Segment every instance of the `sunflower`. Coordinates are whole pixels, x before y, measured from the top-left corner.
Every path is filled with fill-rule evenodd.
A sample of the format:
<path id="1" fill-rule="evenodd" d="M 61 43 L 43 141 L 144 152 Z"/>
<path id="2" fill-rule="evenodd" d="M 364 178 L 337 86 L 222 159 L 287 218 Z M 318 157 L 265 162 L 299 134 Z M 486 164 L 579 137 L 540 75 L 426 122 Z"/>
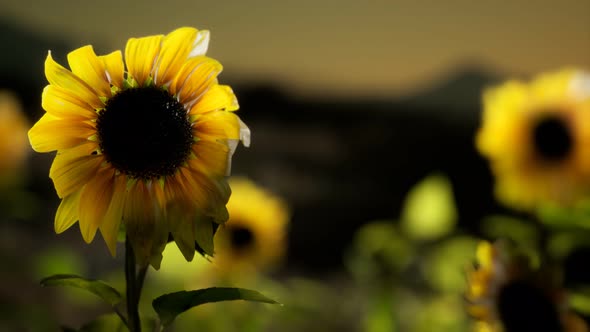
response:
<path id="1" fill-rule="evenodd" d="M 285 203 L 279 198 L 251 181 L 244 178 L 235 178 L 230 181 L 233 193 L 227 205 L 231 217 L 215 235 L 215 241 L 216 255 L 214 261 L 218 271 L 222 274 L 229 275 L 237 275 L 229 272 L 243 272 L 238 274 L 263 272 L 277 265 L 285 254 L 286 248 L 286 236 L 289 217 L 289 213 Z"/>
<path id="2" fill-rule="evenodd" d="M 574 70 L 564 70 L 559 72 L 542 74 L 529 83 L 511 81 L 485 91 L 483 98 L 483 123 L 477 135 L 476 145 L 480 152 L 490 160 L 492 170 L 496 178 L 496 193 L 500 200 L 509 205 L 524 209 L 535 209 L 539 204 L 548 203 L 563 205 L 575 204 L 580 201 L 588 191 L 590 184 L 590 108 L 590 76 L 586 73 Z"/>
<path id="3" fill-rule="evenodd" d="M 13 179 L 14 175 L 21 167 L 26 157 L 29 150 L 27 142 L 26 133 L 29 126 L 23 113 L 19 102 L 15 95 L 5 90 L 0 90 L 0 184 L 10 183 Z"/>
<path id="4" fill-rule="evenodd" d="M 119 228 L 123 227 L 139 263 L 159 267 L 163 251 L 170 234 L 187 260 L 193 259 L 196 245 L 212 256 L 214 225 L 227 221 L 228 215 L 225 207 L 230 195 L 230 189 L 225 179 L 236 143 L 240 140 L 249 145 L 249 130 L 233 112 L 238 109 L 238 103 L 230 87 L 218 84 L 217 77 L 223 68 L 216 60 L 205 56 L 209 39 L 209 31 L 183 27 L 168 34 L 129 39 L 125 49 L 125 63 L 120 50 L 98 57 L 91 46 L 80 47 L 67 55 L 70 71 L 56 63 L 49 52 L 45 64 L 45 74 L 49 84 L 42 93 L 42 105 L 46 113 L 29 131 L 29 139 L 34 150 L 38 152 L 58 151 L 49 173 L 61 202 L 55 216 L 55 231 L 60 234 L 78 221 L 83 239 L 90 244 L 99 229 L 111 253 L 115 255 Z"/>
<path id="5" fill-rule="evenodd" d="M 580 318 L 568 310 L 565 291 L 557 285 L 551 273 L 532 268 L 530 263 L 524 255 L 519 255 L 505 242 L 497 242 L 493 244 L 484 241 L 479 244 L 476 253 L 476 266 L 467 272 L 468 287 L 465 295 L 467 302 L 467 311 L 475 320 L 475 331 L 481 332 L 557 331 L 572 332 L 587 332 L 587 326 Z"/>

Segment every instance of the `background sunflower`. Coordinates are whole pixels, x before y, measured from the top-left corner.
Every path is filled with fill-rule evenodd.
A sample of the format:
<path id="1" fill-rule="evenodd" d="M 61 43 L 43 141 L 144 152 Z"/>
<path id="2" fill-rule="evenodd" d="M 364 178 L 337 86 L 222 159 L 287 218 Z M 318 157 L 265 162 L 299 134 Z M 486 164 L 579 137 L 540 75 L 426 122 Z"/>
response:
<path id="1" fill-rule="evenodd" d="M 569 69 L 554 73 L 542 74 L 529 83 L 511 81 L 485 92 L 482 125 L 477 138 L 477 146 L 481 153 L 489 159 L 493 171 L 497 179 L 496 191 L 500 199 L 508 204 L 525 208 L 537 208 L 541 203 L 574 204 L 586 199 L 590 182 L 590 119 L 586 115 L 590 110 L 590 91 L 581 89 L 580 83 L 588 80 L 588 73 Z"/>

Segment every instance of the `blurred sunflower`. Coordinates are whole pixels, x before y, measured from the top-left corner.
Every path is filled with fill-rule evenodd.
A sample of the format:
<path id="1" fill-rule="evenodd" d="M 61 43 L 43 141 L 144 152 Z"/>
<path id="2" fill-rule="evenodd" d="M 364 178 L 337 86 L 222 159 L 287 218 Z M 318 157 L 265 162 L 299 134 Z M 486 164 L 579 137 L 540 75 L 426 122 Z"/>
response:
<path id="1" fill-rule="evenodd" d="M 467 272 L 468 287 L 465 295 L 467 302 L 467 311 L 476 321 L 474 330 L 481 332 L 557 331 L 572 332 L 584 332 L 588 331 L 586 324 L 577 316 L 568 310 L 565 291 L 556 285 L 551 274 L 533 270 L 527 259 L 517 254 L 507 246 L 507 242 L 497 242 L 493 244 L 486 242 L 480 242 L 476 251 L 476 266 Z"/>
<path id="2" fill-rule="evenodd" d="M 90 243 L 99 229 L 112 255 L 115 255 L 118 232 L 122 223 L 140 265 L 149 263 L 158 268 L 170 233 L 187 261 L 193 258 L 196 244 L 207 254 L 213 254 L 214 223 L 224 223 L 229 216 L 225 207 L 230 195 L 230 189 L 225 179 L 238 139 L 249 145 L 249 130 L 233 112 L 238 109 L 238 103 L 230 87 L 218 84 L 217 77 L 223 68 L 217 61 L 205 56 L 209 39 L 209 31 L 183 27 L 168 34 L 129 39 L 125 49 L 125 64 L 120 50 L 98 57 L 91 46 L 85 46 L 68 53 L 68 60 L 71 71 L 56 63 L 49 54 L 45 63 L 45 74 L 49 83 L 42 93 L 42 105 L 46 112 L 28 133 L 33 150 L 40 152 L 58 151 L 49 172 L 61 201 L 55 217 L 55 231 L 60 234 L 78 221 L 83 239 Z"/>
<path id="3" fill-rule="evenodd" d="M 215 262 L 219 272 L 227 276 L 240 272 L 244 274 L 266 271 L 276 265 L 284 255 L 286 250 L 286 236 L 289 219 L 289 213 L 285 203 L 279 198 L 245 178 L 235 178 L 230 181 L 232 189 L 232 195 L 227 205 L 230 215 L 229 219 L 221 229 L 215 234 L 215 245 L 216 251 Z"/>
<path id="4" fill-rule="evenodd" d="M 14 180 L 14 173 L 20 169 L 26 157 L 29 150 L 26 135 L 29 125 L 22 111 L 21 106 L 16 96 L 9 92 L 0 90 L 0 185 Z"/>
<path id="5" fill-rule="evenodd" d="M 590 76 L 586 73 L 574 70 L 564 70 L 559 72 L 542 74 L 529 83 L 511 81 L 485 91 L 483 98 L 484 109 L 482 126 L 478 132 L 476 141 L 479 151 L 490 160 L 492 170 L 496 177 L 496 193 L 500 200 L 509 205 L 526 209 L 534 208 L 540 203 L 573 204 L 582 198 L 590 186 L 590 85 Z"/>

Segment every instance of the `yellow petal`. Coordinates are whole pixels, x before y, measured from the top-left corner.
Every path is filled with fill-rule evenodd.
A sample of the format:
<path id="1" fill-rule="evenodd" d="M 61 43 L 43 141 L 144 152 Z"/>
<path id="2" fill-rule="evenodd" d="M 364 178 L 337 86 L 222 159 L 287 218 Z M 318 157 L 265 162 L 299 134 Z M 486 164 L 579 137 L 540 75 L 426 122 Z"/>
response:
<path id="1" fill-rule="evenodd" d="M 124 65 L 121 51 L 118 50 L 107 55 L 98 57 L 102 62 L 107 74 L 107 78 L 110 83 L 120 89 L 123 87 Z"/>
<path id="2" fill-rule="evenodd" d="M 48 152 L 56 150 L 67 149 L 78 145 L 88 140 L 88 138 L 96 133 L 96 129 L 90 123 L 74 120 L 60 119 L 48 113 L 46 113 L 28 132 L 30 142 L 34 150 L 38 152 Z"/>
<path id="3" fill-rule="evenodd" d="M 123 211 L 123 220 L 125 221 L 126 233 L 133 247 L 138 264 L 142 265 L 151 264 L 154 268 L 159 269 L 159 263 L 161 260 L 161 254 L 167 242 L 168 234 L 168 226 L 167 221 L 163 213 L 163 209 L 158 205 L 158 201 L 154 198 L 151 186 L 158 185 L 151 182 L 149 183 L 140 180 L 130 187 L 126 197 L 125 205 Z"/>
<path id="4" fill-rule="evenodd" d="M 109 207 L 113 195 L 114 169 L 107 167 L 96 172 L 94 177 L 88 182 L 82 191 L 80 198 L 79 210 L 78 212 L 80 229 L 84 240 L 88 243 L 92 242 L 97 230 L 102 223 L 105 215 Z"/>
<path id="5" fill-rule="evenodd" d="M 193 28 L 184 27 L 176 30 L 167 35 L 163 40 L 160 52 L 158 58 L 154 76 L 155 83 L 161 86 L 171 81 L 187 59 L 192 49 L 198 30 Z"/>
<path id="6" fill-rule="evenodd" d="M 172 205 L 168 206 L 168 214 L 167 214 L 170 226 L 170 231 L 177 246 L 187 261 L 192 261 L 195 251 L 195 237 L 193 224 L 194 220 L 193 216 L 194 212 L 185 210 L 185 206 L 179 202 L 174 202 Z"/>
<path id="7" fill-rule="evenodd" d="M 207 51 L 210 37 L 210 32 L 207 30 L 200 30 L 197 35 L 196 39 L 194 41 L 191 52 L 190 51 L 189 58 L 190 58 L 198 56 L 205 55 Z"/>
<path id="8" fill-rule="evenodd" d="M 91 46 L 87 45 L 70 52 L 67 57 L 72 72 L 83 80 L 97 92 L 99 96 L 107 97 L 111 95 L 110 85 L 108 81 L 104 64 L 97 56 Z"/>
<path id="9" fill-rule="evenodd" d="M 219 110 L 234 111 L 240 108 L 236 97 L 232 90 L 229 86 L 216 84 L 210 87 L 207 91 L 190 110 L 190 115 L 195 115 Z"/>
<path id="10" fill-rule="evenodd" d="M 54 225 L 55 232 L 59 234 L 63 232 L 72 226 L 78 219 L 78 207 L 80 196 L 81 190 L 79 190 L 65 197 L 61 202 L 56 213 Z"/>
<path id="11" fill-rule="evenodd" d="M 125 50 L 125 59 L 128 72 L 137 82 L 139 86 L 142 86 L 151 73 L 153 68 L 154 62 L 159 52 L 163 36 L 161 35 L 157 35 L 155 36 L 151 36 L 140 38 L 131 38 L 127 43 Z"/>
<path id="12" fill-rule="evenodd" d="M 123 213 L 123 209 L 126 195 L 127 178 L 123 175 L 115 176 L 113 194 L 111 202 L 105 215 L 103 223 L 98 227 L 106 244 L 113 258 L 116 254 L 116 251 L 118 235 Z"/>
<path id="13" fill-rule="evenodd" d="M 193 127 L 193 134 L 202 140 L 218 141 L 222 141 L 230 139 L 240 139 L 240 124 L 238 116 L 232 112 L 222 111 L 215 111 L 199 115 L 196 122 Z"/>
<path id="14" fill-rule="evenodd" d="M 99 98 L 95 90 L 81 79 L 65 68 L 53 60 L 50 52 L 49 52 L 45 62 L 45 74 L 50 84 L 55 85 L 67 90 L 87 103 L 94 108 L 99 108 L 103 105 Z"/>
<path id="15" fill-rule="evenodd" d="M 208 176 L 221 177 L 227 175 L 228 162 L 229 154 L 228 156 L 229 147 L 222 143 L 212 141 L 200 140 L 191 147 L 196 158 L 188 160 L 190 168 L 197 169 Z"/>
<path id="16" fill-rule="evenodd" d="M 92 107 L 82 100 L 68 91 L 55 85 L 49 85 L 44 88 L 42 95 L 42 106 L 48 113 L 57 117 L 82 121 L 96 118 L 97 114 Z"/>
<path id="17" fill-rule="evenodd" d="M 170 92 L 174 95 L 178 95 L 179 101 L 184 104 L 190 104 L 194 102 L 206 92 L 211 86 L 217 82 L 217 76 L 222 70 L 221 64 L 215 60 L 204 56 L 199 56 L 190 59 L 183 65 L 170 87 Z"/>
<path id="18" fill-rule="evenodd" d="M 59 197 L 65 197 L 78 190 L 94 176 L 100 165 L 104 160 L 103 156 L 91 155 L 90 153 L 96 149 L 96 145 L 92 143 L 87 143 L 74 148 L 58 152 L 50 169 L 50 177 L 53 181 Z"/>
<path id="19" fill-rule="evenodd" d="M 176 175 L 179 179 L 179 183 L 183 191 L 184 198 L 194 202 L 194 206 L 206 216 L 214 217 L 216 222 L 226 222 L 228 215 L 227 210 L 225 206 L 227 203 L 231 194 L 231 190 L 223 177 L 219 178 L 210 177 L 197 170 L 186 168 L 181 168 L 179 173 Z"/>

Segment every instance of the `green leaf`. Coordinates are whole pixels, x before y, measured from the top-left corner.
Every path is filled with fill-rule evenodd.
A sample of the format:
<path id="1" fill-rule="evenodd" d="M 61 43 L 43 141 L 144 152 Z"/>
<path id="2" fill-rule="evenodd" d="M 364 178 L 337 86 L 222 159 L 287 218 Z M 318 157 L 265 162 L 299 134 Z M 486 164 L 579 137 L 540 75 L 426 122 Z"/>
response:
<path id="1" fill-rule="evenodd" d="M 406 197 L 402 212 L 401 221 L 401 227 L 406 234 L 414 239 L 421 240 L 431 240 L 442 237 L 450 232 L 454 228 L 457 221 L 457 211 L 455 206 L 451 183 L 444 175 L 435 174 L 427 177 L 411 189 Z"/>
<path id="2" fill-rule="evenodd" d="M 121 302 L 122 298 L 121 294 L 115 289 L 102 281 L 98 280 L 87 279 L 76 275 L 64 274 L 58 274 L 45 278 L 40 282 L 42 286 L 68 286 L 86 290 L 96 295 L 111 305 L 114 306 Z"/>
<path id="3" fill-rule="evenodd" d="M 160 319 L 165 326 L 170 324 L 178 315 L 196 306 L 203 304 L 223 301 L 242 300 L 274 304 L 280 304 L 256 291 L 252 290 L 237 288 L 228 288 L 214 287 L 212 288 L 202 289 L 190 291 L 182 291 L 163 295 L 155 299 L 152 304 Z"/>

